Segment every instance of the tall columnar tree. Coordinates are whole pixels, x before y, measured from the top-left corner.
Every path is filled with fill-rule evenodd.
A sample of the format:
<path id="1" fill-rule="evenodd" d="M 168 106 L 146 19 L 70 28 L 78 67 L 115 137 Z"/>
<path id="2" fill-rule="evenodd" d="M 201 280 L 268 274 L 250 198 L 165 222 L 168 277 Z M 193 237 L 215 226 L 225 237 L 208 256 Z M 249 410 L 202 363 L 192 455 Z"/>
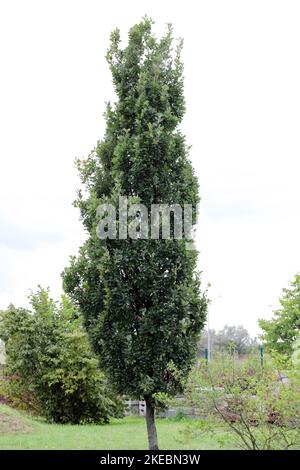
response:
<path id="1" fill-rule="evenodd" d="M 63 273 L 64 287 L 81 309 L 92 344 L 118 393 L 145 400 L 149 448 L 158 449 L 154 414 L 159 393 L 175 394 L 180 391 L 194 359 L 200 332 L 206 317 L 206 297 L 200 290 L 200 281 L 196 271 L 196 251 L 186 249 L 186 240 L 173 238 L 174 220 L 171 224 L 171 235 L 169 239 L 117 238 L 98 239 L 96 231 L 97 219 L 96 209 L 100 203 L 111 203 L 117 205 L 119 196 L 127 196 L 131 201 L 142 203 L 150 210 L 152 204 L 191 204 L 195 208 L 199 200 L 197 181 L 188 157 L 188 150 L 184 137 L 178 128 L 185 111 L 183 92 L 183 67 L 180 59 L 181 41 L 173 48 L 172 28 L 168 27 L 166 35 L 159 40 L 152 34 L 152 21 L 145 17 L 141 22 L 130 29 L 127 48 L 121 49 L 119 29 L 113 32 L 107 56 L 118 100 L 113 106 L 108 104 L 106 114 L 106 132 L 104 138 L 85 160 L 77 162 L 85 192 L 79 191 L 76 205 L 80 208 L 82 221 L 88 233 L 88 239 Z"/>

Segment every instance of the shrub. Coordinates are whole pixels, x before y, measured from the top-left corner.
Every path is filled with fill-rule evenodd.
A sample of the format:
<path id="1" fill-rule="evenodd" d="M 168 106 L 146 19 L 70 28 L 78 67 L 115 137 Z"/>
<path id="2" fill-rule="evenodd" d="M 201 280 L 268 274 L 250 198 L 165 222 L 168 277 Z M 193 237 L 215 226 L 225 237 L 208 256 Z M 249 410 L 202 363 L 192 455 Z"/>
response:
<path id="1" fill-rule="evenodd" d="M 88 340 L 77 311 L 67 298 L 63 297 L 59 304 L 50 299 L 48 291 L 40 288 L 38 292 L 30 296 L 32 311 L 16 308 L 12 305 L 1 315 L 0 334 L 6 345 L 7 362 L 5 368 L 6 382 L 2 387 L 13 405 L 29 409 L 44 416 L 50 421 L 61 423 L 81 423 L 92 422 L 101 423 L 109 421 L 109 417 L 122 414 L 122 402 L 114 396 L 107 383 L 103 373 L 99 370 L 97 360 L 91 350 Z"/>
<path id="2" fill-rule="evenodd" d="M 283 374 L 274 359 L 268 358 L 262 366 L 258 357 L 251 356 L 243 360 L 239 360 L 232 354 L 223 354 L 208 364 L 201 360 L 191 374 L 186 389 L 187 400 L 199 409 L 200 413 L 213 423 L 209 428 L 212 433 L 220 426 L 224 428 L 234 436 L 239 447 L 250 450 L 281 449 L 298 448 L 300 444 L 299 426 L 300 420 L 300 412 L 299 373 L 291 368 Z"/>

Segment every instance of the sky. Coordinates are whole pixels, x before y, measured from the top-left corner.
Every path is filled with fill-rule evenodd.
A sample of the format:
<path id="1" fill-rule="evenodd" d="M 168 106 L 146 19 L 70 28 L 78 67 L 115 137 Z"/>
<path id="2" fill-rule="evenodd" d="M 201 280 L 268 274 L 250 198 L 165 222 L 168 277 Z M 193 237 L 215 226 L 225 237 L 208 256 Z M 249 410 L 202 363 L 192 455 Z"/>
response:
<path id="1" fill-rule="evenodd" d="M 26 306 L 28 293 L 39 285 L 50 287 L 52 296 L 58 298 L 62 291 L 60 273 L 85 239 L 78 212 L 72 205 L 79 184 L 74 158 L 87 156 L 104 134 L 105 126 L 103 115 L 106 102 L 115 98 L 110 74 L 105 58 L 110 32 L 119 26 L 125 45 L 128 29 L 146 14 L 155 21 L 155 31 L 159 37 L 165 30 L 165 23 L 173 23 L 175 36 L 184 37 L 185 92 L 187 111 L 181 127 L 191 147 L 191 158 L 200 183 L 201 201 L 197 243 L 204 288 L 209 282 L 210 312 L 210 327 L 220 329 L 224 324 L 243 325 L 254 335 L 259 333 L 257 318 L 271 318 L 282 290 L 300 269 L 300 186 L 299 182 L 300 164 L 300 61 L 300 3 L 296 1 L 259 0 L 151 1 L 50 0 L 0 1 L 0 310 L 12 302 L 18 306 Z"/>

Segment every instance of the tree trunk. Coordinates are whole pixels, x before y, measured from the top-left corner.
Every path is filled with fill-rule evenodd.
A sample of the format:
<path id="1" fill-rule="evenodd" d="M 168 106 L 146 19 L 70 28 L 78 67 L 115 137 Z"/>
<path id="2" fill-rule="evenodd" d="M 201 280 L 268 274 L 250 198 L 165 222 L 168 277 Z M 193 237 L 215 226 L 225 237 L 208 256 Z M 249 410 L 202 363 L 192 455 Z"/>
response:
<path id="1" fill-rule="evenodd" d="M 157 450 L 159 449 L 158 444 L 157 434 L 155 422 L 155 408 L 154 401 L 150 398 L 152 397 L 145 397 L 146 409 L 146 418 L 147 430 L 148 436 L 149 450 Z"/>

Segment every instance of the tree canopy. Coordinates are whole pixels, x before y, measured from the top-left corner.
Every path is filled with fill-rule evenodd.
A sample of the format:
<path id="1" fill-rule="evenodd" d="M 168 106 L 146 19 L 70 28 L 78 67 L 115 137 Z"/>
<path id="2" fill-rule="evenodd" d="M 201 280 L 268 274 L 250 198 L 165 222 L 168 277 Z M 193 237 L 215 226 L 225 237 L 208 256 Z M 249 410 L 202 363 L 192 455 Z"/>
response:
<path id="1" fill-rule="evenodd" d="M 183 68 L 180 56 L 182 45 L 181 40 L 174 46 L 171 26 L 159 41 L 152 33 L 152 20 L 145 18 L 130 29 L 127 47 L 121 48 L 120 30 L 113 31 L 107 56 L 117 97 L 116 104 L 107 104 L 105 136 L 86 159 L 77 163 L 84 189 L 79 192 L 76 204 L 80 209 L 82 221 L 88 233 L 88 239 L 63 273 L 64 287 L 83 313 L 92 344 L 117 391 L 138 398 L 145 398 L 150 407 L 155 407 L 155 395 L 162 392 L 174 394 L 182 388 L 182 377 L 187 375 L 196 352 L 199 334 L 206 317 L 206 300 L 200 290 L 200 280 L 196 272 L 197 252 L 187 249 L 185 241 L 173 238 L 174 226 L 171 222 L 170 239 L 99 239 L 96 232 L 97 220 L 97 208 L 102 202 L 117 205 L 119 196 L 127 196 L 130 202 L 143 203 L 150 212 L 152 204 L 192 204 L 194 217 L 199 200 L 198 184 L 189 159 L 185 138 L 178 128 L 185 111 L 183 91 Z"/>
<path id="2" fill-rule="evenodd" d="M 288 287 L 283 289 L 283 293 L 279 301 L 281 306 L 280 308 L 274 311 L 274 318 L 268 321 L 263 319 L 259 320 L 259 325 L 263 331 L 262 339 L 269 350 L 273 350 L 283 354 L 291 355 L 293 350 L 293 344 L 300 330 L 300 274 L 297 274 Z"/>

